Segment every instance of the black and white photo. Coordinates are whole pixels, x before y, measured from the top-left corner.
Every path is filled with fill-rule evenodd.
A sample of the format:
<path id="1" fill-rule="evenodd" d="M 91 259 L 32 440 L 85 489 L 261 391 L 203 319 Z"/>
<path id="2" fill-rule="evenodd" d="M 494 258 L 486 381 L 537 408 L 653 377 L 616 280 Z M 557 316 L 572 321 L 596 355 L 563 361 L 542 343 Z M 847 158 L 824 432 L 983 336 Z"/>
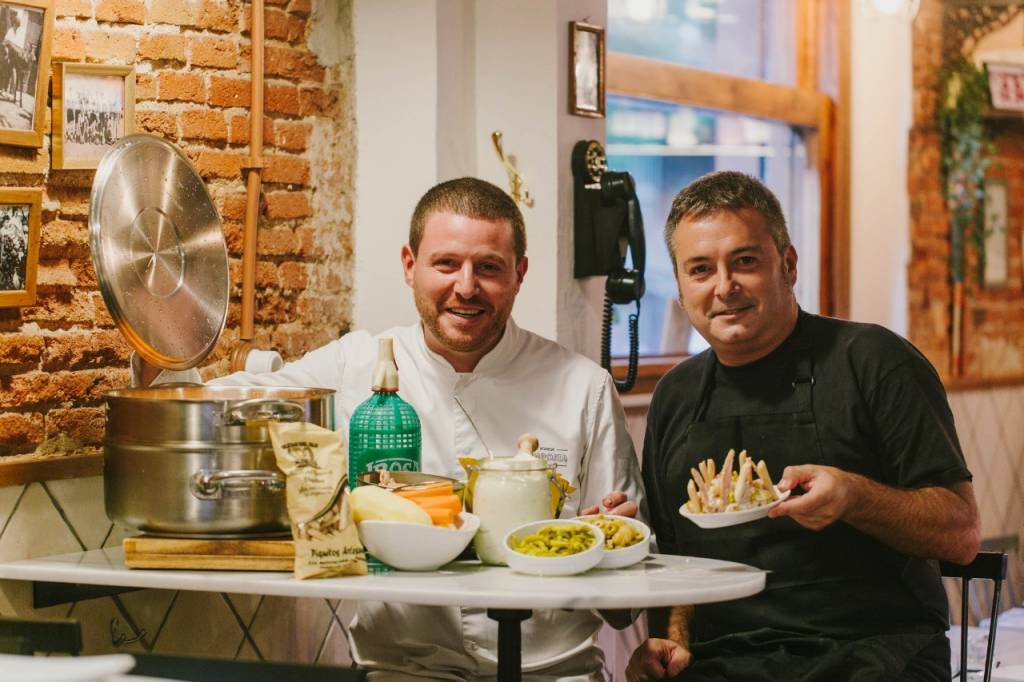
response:
<path id="1" fill-rule="evenodd" d="M 107 149 L 124 136 L 132 132 L 134 113 L 134 72 L 132 67 L 62 63 L 55 72 L 54 103 L 54 168 L 95 168 Z"/>
<path id="2" fill-rule="evenodd" d="M 38 260 L 40 218 L 42 191 L 37 189 L 0 188 L 0 307 L 31 305 L 35 302 L 36 269 Z"/>
<path id="3" fill-rule="evenodd" d="M 44 122 L 49 69 L 49 26 L 53 21 L 47 17 L 49 3 L 27 0 L 23 2 L 0 2 L 0 143 L 41 147 L 42 129 Z"/>
<path id="4" fill-rule="evenodd" d="M 605 110 L 605 96 L 604 73 L 605 58 L 604 29 L 599 27 L 579 22 L 570 22 L 570 114 L 593 117 L 603 117 Z"/>

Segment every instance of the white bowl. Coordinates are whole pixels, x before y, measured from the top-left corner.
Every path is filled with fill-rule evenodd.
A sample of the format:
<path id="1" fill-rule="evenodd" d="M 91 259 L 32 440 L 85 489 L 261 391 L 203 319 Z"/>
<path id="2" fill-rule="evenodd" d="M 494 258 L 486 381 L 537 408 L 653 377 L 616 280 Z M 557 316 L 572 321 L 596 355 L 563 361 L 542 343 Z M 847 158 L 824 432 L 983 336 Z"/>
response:
<path id="1" fill-rule="evenodd" d="M 702 528 L 707 529 L 712 529 L 732 526 L 756 520 L 767 516 L 770 510 L 789 497 L 791 491 L 782 492 L 776 487 L 777 499 L 769 504 L 742 510 L 711 513 L 694 513 L 689 511 L 685 503 L 679 509 L 680 514 Z"/>
<path id="2" fill-rule="evenodd" d="M 644 523 L 631 517 L 607 514 L 596 514 L 576 517 L 580 520 L 587 521 L 600 515 L 608 519 L 620 520 L 636 529 L 642 533 L 642 540 L 630 546 L 611 550 L 605 549 L 597 568 L 612 569 L 623 568 L 634 564 L 644 559 L 650 553 L 650 541 L 651 529 Z"/>
<path id="3" fill-rule="evenodd" d="M 518 572 L 541 576 L 562 576 L 582 573 L 594 567 L 601 561 L 603 554 L 604 535 L 597 526 L 574 519 L 553 519 L 532 522 L 515 527 L 504 536 L 503 543 L 506 560 L 510 568 Z M 578 526 L 582 525 L 591 528 L 596 540 L 590 548 L 574 554 L 561 556 L 537 556 L 520 553 L 511 548 L 510 541 L 513 535 L 520 539 L 550 525 Z"/>
<path id="4" fill-rule="evenodd" d="M 383 562 L 399 570 L 412 571 L 427 571 L 434 570 L 454 560 L 469 544 L 479 528 L 480 522 L 478 517 L 468 512 L 462 512 L 456 516 L 455 529 L 396 521 L 366 520 L 357 524 L 360 539 L 368 552 Z"/>

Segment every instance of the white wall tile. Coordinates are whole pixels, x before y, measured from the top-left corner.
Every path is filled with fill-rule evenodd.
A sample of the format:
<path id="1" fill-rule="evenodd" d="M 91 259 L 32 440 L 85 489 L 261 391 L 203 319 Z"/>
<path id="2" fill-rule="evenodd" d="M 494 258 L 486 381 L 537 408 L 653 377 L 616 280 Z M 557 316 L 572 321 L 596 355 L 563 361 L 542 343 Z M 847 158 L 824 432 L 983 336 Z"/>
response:
<path id="1" fill-rule="evenodd" d="M 78 536 L 88 549 L 100 548 L 110 529 L 111 524 L 104 510 L 103 481 L 101 476 L 84 478 L 49 481 L 44 484 L 59 505 Z"/>
<path id="2" fill-rule="evenodd" d="M 250 628 L 250 634 L 262 654 L 267 660 L 292 661 L 311 663 L 315 661 L 332 621 L 332 612 L 325 599 L 309 598 L 294 599 L 283 597 L 267 597 L 260 607 Z"/>
<path id="3" fill-rule="evenodd" d="M 181 591 L 175 599 L 164 627 L 160 632 L 153 646 L 153 653 L 234 658 L 244 636 L 234 616 L 219 594 Z"/>

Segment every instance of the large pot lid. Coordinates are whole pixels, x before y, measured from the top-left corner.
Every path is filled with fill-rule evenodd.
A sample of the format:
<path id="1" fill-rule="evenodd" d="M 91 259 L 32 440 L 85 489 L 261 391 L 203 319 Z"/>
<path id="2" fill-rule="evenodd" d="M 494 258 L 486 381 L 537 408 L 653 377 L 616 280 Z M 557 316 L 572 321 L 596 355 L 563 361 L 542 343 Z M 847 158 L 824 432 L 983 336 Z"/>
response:
<path id="1" fill-rule="evenodd" d="M 124 137 L 111 148 L 99 164 L 92 187 L 89 226 L 92 256 L 103 298 L 117 326 L 140 355 L 151 364 L 166 369 L 180 370 L 195 366 L 212 351 L 225 324 L 229 293 L 228 257 L 220 219 L 204 183 L 185 155 L 175 145 L 155 136 L 141 134 Z"/>

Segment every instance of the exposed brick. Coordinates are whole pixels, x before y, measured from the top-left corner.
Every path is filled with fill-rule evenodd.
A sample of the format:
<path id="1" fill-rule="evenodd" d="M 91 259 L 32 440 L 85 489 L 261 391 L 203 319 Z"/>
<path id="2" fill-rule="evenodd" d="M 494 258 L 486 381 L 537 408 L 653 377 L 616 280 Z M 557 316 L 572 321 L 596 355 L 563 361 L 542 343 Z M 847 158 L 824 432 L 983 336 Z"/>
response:
<path id="1" fill-rule="evenodd" d="M 205 87 L 202 76 L 196 73 L 184 72 L 164 71 L 157 74 L 159 100 L 171 101 L 203 102 L 206 98 Z"/>
<path id="2" fill-rule="evenodd" d="M 304 263 L 298 262 L 290 261 L 281 264 L 278 269 L 280 282 L 283 289 L 287 289 L 298 290 L 305 289 L 308 283 L 307 267 Z"/>
<path id="3" fill-rule="evenodd" d="M 259 231 L 257 251 L 260 256 L 297 256 L 298 244 L 294 232 L 287 228 L 276 228 L 272 229 L 264 228 Z"/>
<path id="4" fill-rule="evenodd" d="M 95 12 L 95 18 L 99 21 L 118 23 L 142 24 L 145 20 L 145 4 L 143 0 L 98 0 Z"/>
<path id="5" fill-rule="evenodd" d="M 90 248 L 87 224 L 81 222 L 55 219 L 47 222 L 46 229 L 41 231 L 40 248 L 40 258 L 45 259 L 50 259 L 62 256 L 69 257 L 86 258 L 90 257 Z"/>
<path id="6" fill-rule="evenodd" d="M 298 115 L 304 116 L 320 116 L 332 109 L 337 102 L 337 93 L 333 91 L 318 87 L 303 87 L 299 89 L 299 108 Z"/>
<path id="7" fill-rule="evenodd" d="M 288 6 L 288 11 L 292 13 L 303 17 L 307 17 L 311 14 L 312 8 L 312 0 L 291 0 Z"/>
<path id="8" fill-rule="evenodd" d="M 236 31 L 238 27 L 238 20 L 237 11 L 234 5 L 218 0 L 204 0 L 199 10 L 197 22 L 198 26 L 212 31 L 226 33 Z"/>
<path id="9" fill-rule="evenodd" d="M 278 330 L 273 335 L 273 346 L 286 358 L 293 358 L 301 355 L 330 341 L 331 337 L 328 333 L 321 331 L 293 330 Z"/>
<path id="10" fill-rule="evenodd" d="M 43 415 L 38 413 L 24 413 L 2 412 L 0 416 L 0 453 L 8 454 L 31 451 L 37 444 L 43 440 Z"/>
<path id="11" fill-rule="evenodd" d="M 70 287 L 78 285 L 77 279 L 71 270 L 66 260 L 59 260 L 57 261 L 39 261 L 37 268 L 37 286 L 42 289 L 65 286 Z"/>
<path id="12" fill-rule="evenodd" d="M 134 35 L 124 32 L 116 32 L 108 28 L 84 30 L 82 34 L 87 60 L 91 62 L 106 63 L 134 63 L 136 55 L 136 41 Z"/>
<path id="13" fill-rule="evenodd" d="M 286 155 L 269 155 L 264 157 L 264 166 L 262 178 L 265 182 L 298 185 L 306 185 L 309 180 L 309 162 L 306 158 Z"/>
<path id="14" fill-rule="evenodd" d="M 178 129 L 177 120 L 174 115 L 165 111 L 155 110 L 142 110 L 136 109 L 135 116 L 136 127 L 139 131 L 146 132 L 158 135 L 172 141 L 177 141 L 178 137 Z"/>
<path id="15" fill-rule="evenodd" d="M 78 286 L 98 288 L 98 282 L 92 260 L 89 256 L 84 258 L 68 259 L 68 268 L 74 276 L 77 282 Z"/>
<path id="16" fill-rule="evenodd" d="M 137 73 L 136 77 L 135 92 L 137 101 L 148 101 L 157 99 L 157 85 L 156 80 L 152 74 L 141 74 Z"/>
<path id="17" fill-rule="evenodd" d="M 196 153 L 190 152 L 189 154 L 201 176 L 206 179 L 217 178 L 236 179 L 240 177 L 242 163 L 247 158 L 241 154 L 216 151 L 204 149 Z"/>
<path id="18" fill-rule="evenodd" d="M 265 89 L 265 108 L 268 113 L 273 113 L 289 115 L 299 115 L 301 110 L 300 103 L 300 90 L 294 86 L 278 85 L 268 85 Z"/>
<path id="19" fill-rule="evenodd" d="M 242 212 L 242 216 L 236 220 L 225 222 L 223 226 L 223 230 L 229 255 L 233 257 L 241 256 L 243 246 L 243 238 L 244 224 L 237 221 L 244 220 L 244 203 L 243 201 Z"/>
<path id="20" fill-rule="evenodd" d="M 152 23 L 162 23 L 183 26 L 195 26 L 199 13 L 199 3 L 195 0 L 152 0 L 150 3 L 148 21 Z"/>
<path id="21" fill-rule="evenodd" d="M 222 112 L 199 109 L 195 110 L 185 111 L 180 114 L 181 134 L 183 139 L 197 139 L 217 142 L 227 140 L 227 125 Z"/>
<path id="22" fill-rule="evenodd" d="M 56 16 L 87 18 L 92 17 L 92 5 L 90 0 L 56 0 L 54 6 Z"/>
<path id="23" fill-rule="evenodd" d="M 226 38 L 200 36 L 190 38 L 191 65 L 196 66 L 223 68 L 235 68 L 238 63 L 238 47 L 236 43 Z"/>
<path id="24" fill-rule="evenodd" d="M 42 357 L 42 368 L 47 371 L 91 369 L 96 369 L 111 365 L 126 365 L 131 350 L 117 330 L 92 330 L 85 332 L 73 332 L 47 337 L 45 341 L 45 350 Z"/>
<path id="25" fill-rule="evenodd" d="M 10 147 L 0 146 L 0 173 L 16 175 L 37 175 L 42 176 L 46 174 L 49 166 L 48 155 L 44 149 Z M 49 120 L 44 128 L 49 129 Z M 20 180 L 17 184 L 26 184 Z"/>
<path id="26" fill-rule="evenodd" d="M 318 64 L 314 55 L 304 50 L 267 46 L 265 50 L 265 71 L 268 76 L 276 76 L 293 80 L 316 81 L 324 81 L 325 69 Z"/>
<path id="27" fill-rule="evenodd" d="M 48 437 L 62 434 L 84 445 L 100 445 L 103 441 L 106 422 L 105 407 L 77 407 L 76 408 L 54 409 L 48 412 L 45 419 L 45 430 Z"/>
<path id="28" fill-rule="evenodd" d="M 184 64 L 186 60 L 186 52 L 187 40 L 179 34 L 159 33 L 145 36 L 140 39 L 138 47 L 139 58 L 160 61 L 169 61 Z"/>
<path id="29" fill-rule="evenodd" d="M 212 76 L 210 80 L 210 89 L 209 104 L 213 106 L 226 107 L 250 107 L 250 83 L 248 79 L 229 78 L 218 76 Z"/>
<path id="30" fill-rule="evenodd" d="M 266 194 L 266 213 L 268 218 L 275 219 L 291 219 L 307 217 L 312 215 L 312 209 L 307 194 L 302 192 L 288 192 L 270 192 Z"/>
<path id="31" fill-rule="evenodd" d="M 245 193 L 234 192 L 223 196 L 221 207 L 221 215 L 224 220 L 233 220 L 235 221 L 244 220 L 246 209 L 246 203 L 247 199 Z"/>
<path id="32" fill-rule="evenodd" d="M 38 366 L 44 346 L 44 341 L 42 336 L 17 333 L 11 334 L 0 334 L 0 375 L 9 375 L 23 373 Z"/>
<path id="33" fill-rule="evenodd" d="M 303 122 L 283 121 L 277 121 L 274 127 L 274 145 L 280 148 L 291 151 L 304 151 L 307 147 L 312 128 L 311 124 Z"/>
<path id="34" fill-rule="evenodd" d="M 248 114 L 240 114 L 231 116 L 230 125 L 230 129 L 228 141 L 233 144 L 248 144 L 250 139 L 249 122 L 250 119 Z M 263 128 L 264 144 L 274 144 L 274 127 L 275 123 L 273 119 L 265 118 Z"/>
<path id="35" fill-rule="evenodd" d="M 22 319 L 27 322 L 38 322 L 52 328 L 68 327 L 78 324 L 92 324 L 96 318 L 97 310 L 90 292 L 78 289 L 71 290 L 65 289 L 58 289 L 53 291 L 39 292 L 35 305 L 21 308 Z"/>
<path id="36" fill-rule="evenodd" d="M 85 57 L 85 46 L 80 32 L 77 28 L 66 26 L 57 26 L 54 30 L 53 37 L 52 57 L 54 60 L 73 61 L 84 61 Z"/>

